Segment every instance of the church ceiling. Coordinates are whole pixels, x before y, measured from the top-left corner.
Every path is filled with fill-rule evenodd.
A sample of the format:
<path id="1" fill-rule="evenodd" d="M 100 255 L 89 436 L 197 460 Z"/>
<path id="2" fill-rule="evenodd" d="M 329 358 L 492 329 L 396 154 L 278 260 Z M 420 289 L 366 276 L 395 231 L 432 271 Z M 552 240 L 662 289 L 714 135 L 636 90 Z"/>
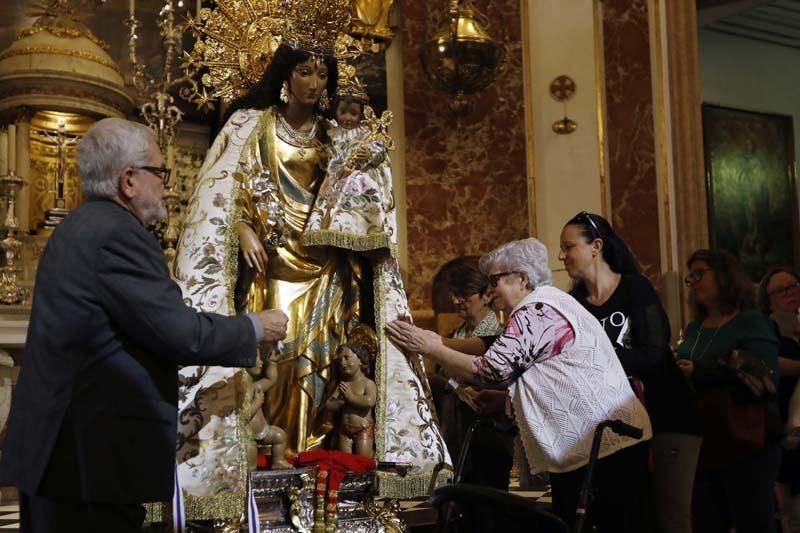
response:
<path id="1" fill-rule="evenodd" d="M 800 50 L 800 0 L 743 0 L 733 1 L 711 0 L 698 0 L 698 26 L 704 29 L 748 39 Z"/>

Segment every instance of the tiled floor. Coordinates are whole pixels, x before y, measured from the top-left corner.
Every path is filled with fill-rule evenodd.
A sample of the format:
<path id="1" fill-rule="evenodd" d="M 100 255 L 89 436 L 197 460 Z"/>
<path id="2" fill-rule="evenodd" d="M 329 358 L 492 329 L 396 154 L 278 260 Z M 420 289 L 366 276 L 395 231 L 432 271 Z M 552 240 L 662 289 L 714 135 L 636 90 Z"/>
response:
<path id="1" fill-rule="evenodd" d="M 0 531 L 19 531 L 19 509 L 17 504 L 7 504 L 5 505 L 0 505 Z"/>
<path id="2" fill-rule="evenodd" d="M 429 522 L 433 511 L 427 503 L 427 498 L 419 498 L 417 499 L 401 501 L 402 519 L 406 522 L 410 524 Z M 0 505 L 0 532 L 14 532 L 19 531 L 19 509 L 17 504 Z M 521 491 L 516 483 L 512 481 L 511 492 L 524 497 L 532 499 L 542 504 L 549 505 L 552 501 L 549 490 L 533 491 Z"/>

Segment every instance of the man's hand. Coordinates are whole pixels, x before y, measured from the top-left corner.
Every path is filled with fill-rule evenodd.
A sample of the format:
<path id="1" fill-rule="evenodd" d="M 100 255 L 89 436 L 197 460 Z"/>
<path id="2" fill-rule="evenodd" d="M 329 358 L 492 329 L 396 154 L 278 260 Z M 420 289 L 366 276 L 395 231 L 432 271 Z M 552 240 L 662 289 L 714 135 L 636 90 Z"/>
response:
<path id="1" fill-rule="evenodd" d="M 264 340 L 274 342 L 285 338 L 287 333 L 288 318 L 281 309 L 271 309 L 257 313 L 258 318 L 260 319 L 263 325 L 264 336 Z"/>
<path id="2" fill-rule="evenodd" d="M 434 332 L 422 329 L 402 320 L 395 320 L 388 323 L 385 329 L 390 340 L 406 350 L 415 353 L 429 354 L 436 350 L 436 348 L 442 345 L 442 340 L 440 336 Z"/>

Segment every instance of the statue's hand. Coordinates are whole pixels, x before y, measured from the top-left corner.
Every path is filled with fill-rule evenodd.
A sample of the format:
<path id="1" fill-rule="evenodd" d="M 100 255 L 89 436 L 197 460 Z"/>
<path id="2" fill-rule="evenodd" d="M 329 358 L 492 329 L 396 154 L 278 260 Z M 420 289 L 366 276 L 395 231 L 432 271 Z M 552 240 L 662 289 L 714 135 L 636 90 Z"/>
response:
<path id="1" fill-rule="evenodd" d="M 341 382 L 339 386 L 339 390 L 344 398 L 349 402 L 354 402 L 354 397 L 353 399 L 354 394 L 349 383 L 345 382 Z"/>
<path id="2" fill-rule="evenodd" d="M 254 268 L 259 272 L 264 273 L 266 269 L 268 258 L 263 245 L 252 228 L 247 224 L 240 221 L 237 225 L 237 230 L 240 246 L 245 262 L 251 269 Z"/>
<path id="3" fill-rule="evenodd" d="M 264 341 L 275 341 L 285 339 L 287 332 L 288 316 L 279 309 L 271 309 L 257 313 L 258 318 L 260 319 L 263 325 L 264 337 Z"/>

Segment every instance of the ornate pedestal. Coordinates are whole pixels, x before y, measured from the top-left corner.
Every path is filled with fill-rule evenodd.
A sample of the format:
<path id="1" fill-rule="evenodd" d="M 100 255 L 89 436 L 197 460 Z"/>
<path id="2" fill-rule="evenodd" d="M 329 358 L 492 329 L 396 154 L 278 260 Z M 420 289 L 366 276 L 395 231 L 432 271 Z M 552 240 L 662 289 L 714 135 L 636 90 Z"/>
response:
<path id="1" fill-rule="evenodd" d="M 315 525 L 315 482 L 318 468 L 311 466 L 289 470 L 255 471 L 251 473 L 251 485 L 262 533 L 282 533 L 326 531 L 324 524 Z M 396 515 L 400 505 L 394 500 L 387 500 L 381 508 L 373 501 L 378 492 L 375 471 L 362 474 L 349 474 L 343 480 L 338 493 L 338 518 L 335 531 L 363 533 L 381 532 L 396 533 L 404 532 L 405 528 Z"/>

